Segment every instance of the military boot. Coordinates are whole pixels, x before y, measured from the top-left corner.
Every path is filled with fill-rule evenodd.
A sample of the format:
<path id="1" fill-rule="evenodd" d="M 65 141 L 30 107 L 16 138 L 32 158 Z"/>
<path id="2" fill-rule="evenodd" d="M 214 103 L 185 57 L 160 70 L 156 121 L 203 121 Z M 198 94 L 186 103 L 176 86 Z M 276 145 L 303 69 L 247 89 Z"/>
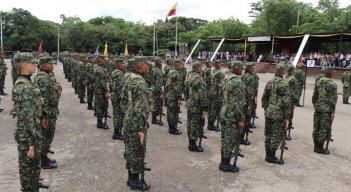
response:
<path id="1" fill-rule="evenodd" d="M 128 171 L 128 175 L 127 186 L 130 186 L 131 178 L 131 172 L 129 168 Z"/>
<path id="2" fill-rule="evenodd" d="M 215 131 L 216 129 L 215 130 L 214 122 L 213 121 L 209 121 L 208 124 L 207 129 L 211 131 Z"/>
<path id="3" fill-rule="evenodd" d="M 291 136 L 288 134 L 288 130 L 286 130 L 285 133 L 285 140 L 289 140 L 287 141 L 292 140 Z"/>
<path id="4" fill-rule="evenodd" d="M 0 95 L 6 96 L 8 94 L 4 92 L 2 88 L 0 91 Z"/>
<path id="5" fill-rule="evenodd" d="M 169 133 L 175 135 L 179 135 L 183 133 L 178 129 L 177 128 L 177 127 L 173 125 L 169 125 Z"/>
<path id="6" fill-rule="evenodd" d="M 350 104 L 348 100 L 350 99 L 345 99 L 345 104 Z"/>
<path id="7" fill-rule="evenodd" d="M 200 151 L 199 150 L 199 148 L 196 144 L 196 140 L 190 139 L 189 138 L 189 143 L 188 147 L 189 151 L 196 152 Z"/>
<path id="8" fill-rule="evenodd" d="M 50 159 L 48 156 L 47 159 L 50 163 L 55 164 L 56 162 L 56 160 L 54 159 Z"/>
<path id="9" fill-rule="evenodd" d="M 87 102 L 88 104 L 87 109 L 90 110 L 95 110 L 95 109 L 92 104 L 92 102 Z"/>
<path id="10" fill-rule="evenodd" d="M 343 104 L 346 104 L 346 99 L 343 99 Z"/>
<path id="11" fill-rule="evenodd" d="M 266 160 L 268 163 L 279 164 L 280 162 L 275 155 L 275 151 L 271 150 L 268 150 L 268 158 L 266 158 Z"/>
<path id="12" fill-rule="evenodd" d="M 33 192 L 39 192 L 39 187 L 40 189 L 39 184 L 39 179 L 38 178 L 34 178 L 33 180 L 32 178 L 32 186 Z"/>
<path id="13" fill-rule="evenodd" d="M 321 154 L 325 154 L 325 149 L 323 148 L 323 144 L 319 143 L 316 143 L 315 146 L 314 152 Z"/>
<path id="14" fill-rule="evenodd" d="M 265 161 L 268 162 L 269 160 L 269 154 L 270 156 L 269 151 L 270 150 L 266 148 L 265 151 L 266 152 Z"/>
<path id="15" fill-rule="evenodd" d="M 247 140 L 245 138 L 245 134 L 242 134 L 242 135 L 241 139 L 240 144 L 246 145 L 250 145 L 251 143 Z"/>
<path id="16" fill-rule="evenodd" d="M 86 100 L 85 102 L 84 97 L 80 97 L 80 102 L 81 104 L 86 103 Z"/>
<path id="17" fill-rule="evenodd" d="M 97 119 L 97 128 L 102 129 L 109 129 L 108 125 L 103 123 L 102 124 L 102 119 Z"/>
<path id="18" fill-rule="evenodd" d="M 230 158 L 223 158 L 222 156 L 221 161 L 219 165 L 219 170 L 225 172 L 230 172 L 233 170 L 233 166 L 230 164 Z"/>
<path id="19" fill-rule="evenodd" d="M 44 169 L 53 169 L 57 168 L 57 164 L 56 163 L 52 163 L 48 160 L 47 156 L 43 156 L 41 159 L 41 167 Z"/>
<path id="20" fill-rule="evenodd" d="M 48 189 L 49 189 L 49 185 L 46 185 L 40 182 L 39 183 L 39 188 Z"/>
<path id="21" fill-rule="evenodd" d="M 145 191 L 149 189 L 150 187 L 151 186 L 147 184 L 142 182 L 139 178 L 139 174 L 137 173 L 132 173 L 131 176 L 130 182 L 129 182 L 131 190 L 138 190 Z"/>
<path id="22" fill-rule="evenodd" d="M 159 120 L 157 120 L 157 116 L 156 115 L 152 115 L 152 124 L 159 124 Z"/>

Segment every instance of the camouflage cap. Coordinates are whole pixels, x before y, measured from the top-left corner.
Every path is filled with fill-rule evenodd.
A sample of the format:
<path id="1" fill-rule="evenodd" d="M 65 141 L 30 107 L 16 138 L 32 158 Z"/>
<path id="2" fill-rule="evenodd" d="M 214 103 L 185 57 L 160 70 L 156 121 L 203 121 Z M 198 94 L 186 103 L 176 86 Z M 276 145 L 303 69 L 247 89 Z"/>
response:
<path id="1" fill-rule="evenodd" d="M 122 58 L 118 58 L 114 60 L 116 64 L 124 63 L 124 60 Z"/>
<path id="2" fill-rule="evenodd" d="M 168 65 L 172 65 L 172 60 L 171 59 L 167 59 L 165 63 Z"/>
<path id="3" fill-rule="evenodd" d="M 294 65 L 290 64 L 286 66 L 287 70 L 294 70 L 295 69 Z"/>
<path id="4" fill-rule="evenodd" d="M 202 67 L 203 66 L 202 63 L 196 61 L 192 63 L 192 67 L 193 69 L 197 67 Z"/>
<path id="5" fill-rule="evenodd" d="M 246 64 L 245 67 L 247 68 L 251 68 L 255 67 L 255 63 L 254 62 L 250 62 Z"/>
<path id="6" fill-rule="evenodd" d="M 177 59 L 173 61 L 173 65 L 178 64 L 183 64 L 183 62 L 181 60 Z"/>
<path id="7" fill-rule="evenodd" d="M 17 63 L 27 62 L 30 63 L 36 63 L 37 61 L 34 57 L 32 53 L 27 52 L 23 52 L 23 53 L 16 54 L 14 58 L 14 62 Z"/>
<path id="8" fill-rule="evenodd" d="M 276 66 L 276 70 L 279 71 L 285 71 L 286 70 L 286 66 L 283 64 L 277 64 Z"/>
<path id="9" fill-rule="evenodd" d="M 298 64 L 297 67 L 299 68 L 303 68 L 304 66 L 304 64 Z"/>
<path id="10" fill-rule="evenodd" d="M 233 63 L 232 61 L 231 67 L 239 67 L 243 68 L 243 63 L 240 61 L 234 61 Z"/>
<path id="11" fill-rule="evenodd" d="M 38 65 L 41 66 L 43 64 L 54 64 L 57 62 L 50 56 L 42 56 L 44 57 L 39 57 L 38 61 Z"/>
<path id="12" fill-rule="evenodd" d="M 205 64 L 211 64 L 213 62 L 211 60 L 207 60 L 206 59 Z"/>
<path id="13" fill-rule="evenodd" d="M 323 67 L 324 74 L 325 73 L 334 71 L 332 67 L 328 66 L 327 66 Z"/>

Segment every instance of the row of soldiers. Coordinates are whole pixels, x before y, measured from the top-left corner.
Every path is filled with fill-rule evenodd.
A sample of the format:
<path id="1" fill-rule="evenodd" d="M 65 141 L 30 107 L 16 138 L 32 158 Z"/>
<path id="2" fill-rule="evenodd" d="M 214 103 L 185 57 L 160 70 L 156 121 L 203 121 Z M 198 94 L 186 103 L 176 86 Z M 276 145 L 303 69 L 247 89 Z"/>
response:
<path id="1" fill-rule="evenodd" d="M 56 79 L 53 70 L 55 61 L 49 55 L 41 54 L 37 60 L 32 53 L 21 53 L 17 52 L 11 61 L 15 72 L 14 78 L 14 86 L 12 90 L 12 99 L 15 104 L 11 113 L 17 120 L 17 127 L 15 131 L 15 139 L 18 143 L 19 163 L 19 168 L 21 191 L 30 192 L 39 192 L 39 188 L 49 188 L 41 183 L 42 178 L 40 178 L 41 169 L 50 169 L 57 168 L 56 160 L 48 158 L 48 153 L 54 153 L 50 148 L 54 137 L 57 117 L 59 113 L 58 106 L 62 90 L 60 83 Z M 32 76 L 36 74 L 34 78 Z"/>

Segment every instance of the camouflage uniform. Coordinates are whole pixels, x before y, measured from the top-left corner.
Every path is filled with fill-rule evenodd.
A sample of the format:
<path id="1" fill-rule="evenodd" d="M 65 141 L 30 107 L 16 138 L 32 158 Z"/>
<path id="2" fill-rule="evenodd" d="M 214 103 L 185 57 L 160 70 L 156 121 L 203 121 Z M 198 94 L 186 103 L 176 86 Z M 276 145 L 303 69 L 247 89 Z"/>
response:
<path id="1" fill-rule="evenodd" d="M 40 157 L 41 151 L 42 135 L 40 121 L 42 113 L 42 99 L 39 88 L 31 82 L 31 75 L 20 75 L 16 81 L 12 91 L 12 99 L 14 102 L 14 108 L 13 113 L 17 118 L 17 128 L 15 131 L 15 139 L 19 145 L 17 147 L 19 155 L 18 159 L 19 163 L 19 173 L 20 177 L 21 191 L 30 192 L 35 191 L 39 191 L 39 181 L 41 166 Z M 21 53 L 16 57 L 15 62 L 17 63 L 22 62 L 33 63 L 34 56 L 30 53 Z M 34 146 L 34 157 L 30 159 L 27 155 L 30 146 Z"/>
<path id="2" fill-rule="evenodd" d="M 91 62 L 87 62 L 85 66 L 86 73 L 85 78 L 87 93 L 87 99 L 88 107 L 86 107 L 90 110 L 94 110 L 92 103 L 94 98 L 94 66 L 95 64 Z M 89 59 L 92 59 L 93 57 L 94 56 L 89 56 Z"/>
<path id="3" fill-rule="evenodd" d="M 291 140 L 290 133 L 290 132 L 292 128 L 292 122 L 294 114 L 294 107 L 298 104 L 299 96 L 298 98 L 299 87 L 299 83 L 295 77 L 294 74 L 294 69 L 295 69 L 293 65 L 288 65 L 287 68 L 289 72 L 288 73 L 285 77 L 285 78 L 288 83 L 290 92 L 291 100 L 291 105 L 290 110 L 291 108 L 291 112 L 289 115 L 289 122 L 288 129 L 289 131 L 286 137 L 287 140 Z"/>
<path id="4" fill-rule="evenodd" d="M 4 91 L 5 78 L 7 73 L 7 68 L 6 64 L 3 59 L 4 53 L 0 52 L 1 57 L 0 58 L 0 95 L 6 95 Z"/>
<path id="5" fill-rule="evenodd" d="M 199 146 L 196 145 L 197 140 L 201 141 L 203 137 L 203 127 L 205 123 L 205 119 L 202 118 L 202 114 L 208 111 L 208 104 L 206 88 L 206 83 L 199 73 L 195 71 L 193 71 L 186 80 L 185 85 L 185 95 L 187 99 L 187 131 L 188 135 L 189 143 L 188 149 L 191 151 L 195 151 L 202 152 L 203 150 L 199 141 Z M 197 67 L 201 67 L 201 63 L 195 62 L 193 64 L 193 69 Z"/>
<path id="6" fill-rule="evenodd" d="M 182 91 L 182 80 L 180 76 L 178 71 L 174 69 L 173 69 L 171 70 L 170 70 L 166 79 L 165 90 L 165 105 L 167 108 L 167 119 L 169 126 L 169 133 L 174 134 L 179 134 L 181 133 L 177 128 L 179 117 L 179 112 L 180 108 L 179 103 L 181 99 Z"/>
<path id="7" fill-rule="evenodd" d="M 85 85 L 86 73 L 85 64 L 84 62 L 86 61 L 77 61 L 78 66 L 77 67 L 77 75 L 78 83 L 77 87 L 78 93 L 78 98 L 80 98 L 80 103 L 85 103 L 84 98 L 86 90 L 84 89 L 86 88 Z M 83 55 L 81 55 L 80 58 L 84 60 L 86 57 Z"/>
<path id="8" fill-rule="evenodd" d="M 302 106 L 299 103 L 299 101 L 301 97 L 306 81 L 306 75 L 304 71 L 303 72 L 304 65 L 299 63 L 298 68 L 295 73 L 295 76 L 299 83 L 298 96 L 298 102 L 297 106 Z"/>
<path id="9" fill-rule="evenodd" d="M 330 153 L 323 148 L 323 144 L 328 138 L 331 128 L 332 123 L 331 119 L 331 115 L 335 113 L 335 110 L 338 97 L 337 94 L 337 85 L 332 79 L 328 77 L 324 77 L 319 80 L 316 85 L 313 92 L 312 101 L 315 111 L 314 116 L 314 120 L 313 139 L 315 147 L 314 151 L 318 153 Z M 327 72 L 332 70 L 330 67 L 326 67 L 325 71 Z"/>
<path id="10" fill-rule="evenodd" d="M 14 52 L 13 58 L 11 60 L 11 68 L 12 66 L 11 70 L 12 82 L 14 86 L 16 80 L 18 76 L 18 71 L 16 66 L 16 62 L 15 61 L 16 55 L 17 55 L 21 52 L 16 52 L 15 54 Z"/>
<path id="11" fill-rule="evenodd" d="M 207 129 L 209 130 L 220 131 L 219 127 L 215 126 L 214 125 L 215 119 L 219 120 L 219 115 L 222 105 L 222 90 L 224 75 L 221 70 L 220 68 L 216 68 L 213 72 L 211 78 L 211 89 L 208 93 L 209 105 L 208 122 L 208 126 Z"/>
<path id="12" fill-rule="evenodd" d="M 266 157 L 266 161 L 272 163 L 279 163 L 279 162 L 275 155 L 277 149 L 279 145 L 283 138 L 285 131 L 283 131 L 284 125 L 284 121 L 288 119 L 290 114 L 291 101 L 289 100 L 291 99 L 288 82 L 283 79 L 280 75 L 276 74 L 274 78 L 268 81 L 265 87 L 264 92 L 262 98 L 262 106 L 265 111 L 265 141 Z M 286 69 L 283 64 L 276 64 L 277 71 L 285 71 Z"/>
<path id="13" fill-rule="evenodd" d="M 172 66 L 172 61 L 170 60 L 166 60 L 165 64 L 166 62 L 166 64 L 163 68 L 164 73 L 163 74 L 163 78 L 165 84 L 166 82 L 169 71 L 172 69 L 171 64 Z"/>
<path id="14" fill-rule="evenodd" d="M 120 92 L 122 89 L 123 84 L 122 83 L 122 79 L 124 75 L 123 71 L 119 69 L 115 69 L 111 74 L 110 78 L 109 87 L 111 94 L 111 99 L 113 110 L 113 118 L 114 130 L 113 139 L 123 139 L 122 134 L 123 122 L 124 114 L 120 106 Z M 123 63 L 123 61 L 122 60 L 118 60 L 115 62 L 119 63 Z"/>
<path id="15" fill-rule="evenodd" d="M 230 160 L 232 156 L 233 151 L 235 147 L 239 147 L 240 137 L 239 122 L 244 122 L 244 111 L 243 111 L 245 103 L 245 85 L 241 78 L 240 74 L 236 74 L 229 70 L 224 79 L 223 90 L 223 106 L 220 112 L 220 121 L 222 129 L 221 143 L 221 162 L 219 168 L 223 171 L 232 171 L 233 168 L 230 164 Z M 233 66 L 242 68 L 243 64 L 240 62 L 234 62 Z M 234 168 L 238 169 L 237 167 Z"/>
<path id="16" fill-rule="evenodd" d="M 163 94 L 163 90 L 162 88 L 164 83 L 163 82 L 162 66 L 161 68 L 155 67 L 152 72 L 153 74 L 153 83 L 154 81 L 153 87 L 154 105 L 154 110 L 152 114 L 153 119 L 152 122 L 152 123 L 156 124 L 161 123 L 155 118 L 158 116 L 162 115 L 163 98 L 162 100 L 161 96 L 165 95 Z M 155 62 L 159 62 L 161 61 L 157 61 Z"/>
<path id="17" fill-rule="evenodd" d="M 317 83 L 321 78 L 325 77 L 324 71 L 323 67 L 320 72 L 320 74 L 318 74 L 315 78 L 315 84 L 317 84 Z"/>
<path id="18" fill-rule="evenodd" d="M 351 90 L 350 92 L 351 82 L 351 66 L 348 66 L 346 69 L 349 71 L 345 71 L 342 76 L 341 80 L 343 85 L 343 103 L 345 104 L 349 104 L 349 100 L 348 102 L 350 96 Z"/>

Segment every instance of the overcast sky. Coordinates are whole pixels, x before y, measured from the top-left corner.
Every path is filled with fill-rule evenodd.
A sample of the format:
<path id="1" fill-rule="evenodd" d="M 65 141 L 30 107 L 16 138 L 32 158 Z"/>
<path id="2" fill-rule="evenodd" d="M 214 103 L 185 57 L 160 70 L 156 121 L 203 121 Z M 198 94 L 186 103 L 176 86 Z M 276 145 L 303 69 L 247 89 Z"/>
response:
<path id="1" fill-rule="evenodd" d="M 9 11 L 13 8 L 21 8 L 27 10 L 40 19 L 45 20 L 50 20 L 56 22 L 61 22 L 60 17 L 61 13 L 67 16 L 79 16 L 84 22 L 95 17 L 108 16 L 119 17 L 129 21 L 140 21 L 149 24 L 158 19 L 165 19 L 166 15 L 174 3 L 178 1 L 177 15 L 181 16 L 198 18 L 211 21 L 222 18 L 222 19 L 226 19 L 232 16 L 248 24 L 252 21 L 251 20 L 248 13 L 250 10 L 249 2 L 256 2 L 256 0 L 216 0 L 214 1 L 202 0 L 128 0 L 0 0 L 2 1 L 6 1 L 6 3 L 1 3 L 0 10 L 3 11 Z M 341 8 L 351 4 L 351 0 L 339 0 Z M 316 6 L 319 0 L 305 0 L 302 2 L 310 2 Z"/>

